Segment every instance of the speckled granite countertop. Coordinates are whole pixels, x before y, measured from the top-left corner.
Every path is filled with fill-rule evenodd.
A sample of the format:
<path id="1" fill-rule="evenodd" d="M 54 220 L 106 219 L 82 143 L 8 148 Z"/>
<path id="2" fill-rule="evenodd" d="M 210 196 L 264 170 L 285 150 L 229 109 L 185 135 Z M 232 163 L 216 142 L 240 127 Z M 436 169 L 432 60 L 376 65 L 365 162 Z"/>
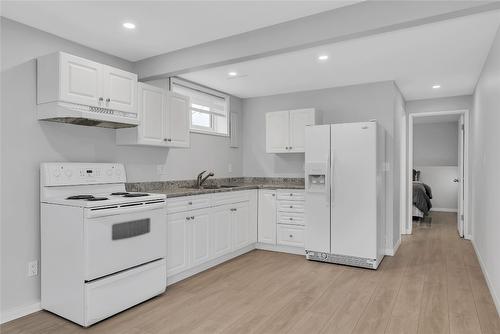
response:
<path id="1" fill-rule="evenodd" d="M 250 178 L 229 178 L 209 179 L 206 183 L 207 188 L 203 189 L 195 189 L 196 180 L 167 181 L 151 182 L 127 183 L 126 187 L 127 191 L 158 193 L 166 194 L 168 198 L 203 194 L 256 189 L 304 189 L 304 178 L 264 178 L 260 177 Z M 220 188 L 208 188 L 218 186 Z"/>

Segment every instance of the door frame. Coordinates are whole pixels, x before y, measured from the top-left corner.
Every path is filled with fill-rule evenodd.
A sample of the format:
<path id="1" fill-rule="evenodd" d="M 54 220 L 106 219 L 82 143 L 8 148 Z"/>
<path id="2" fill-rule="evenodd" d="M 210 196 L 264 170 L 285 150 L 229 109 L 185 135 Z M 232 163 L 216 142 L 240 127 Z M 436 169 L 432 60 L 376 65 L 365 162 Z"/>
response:
<path id="1" fill-rule="evenodd" d="M 470 240 L 472 239 L 472 233 L 469 218 L 470 201 L 469 200 L 469 146 L 470 118 L 468 109 L 459 109 L 461 110 L 439 111 L 432 112 L 412 113 L 408 114 L 408 125 L 407 129 L 408 137 L 408 145 L 406 146 L 406 150 L 408 158 L 406 171 L 407 173 L 406 191 L 402 192 L 405 198 L 402 199 L 403 203 L 406 202 L 406 219 L 401 221 L 401 234 L 412 234 L 412 191 L 413 160 L 413 134 L 414 120 L 415 118 L 435 116 L 452 115 L 464 115 L 464 145 L 463 168 L 463 175 L 464 197 L 463 207 L 464 223 L 463 229 L 464 233 L 464 238 Z"/>

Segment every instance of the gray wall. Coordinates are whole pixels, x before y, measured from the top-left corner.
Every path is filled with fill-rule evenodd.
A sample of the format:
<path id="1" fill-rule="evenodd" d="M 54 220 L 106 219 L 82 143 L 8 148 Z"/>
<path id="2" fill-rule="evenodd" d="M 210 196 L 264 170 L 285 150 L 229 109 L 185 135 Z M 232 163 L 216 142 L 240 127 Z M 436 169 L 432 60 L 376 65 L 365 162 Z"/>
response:
<path id="1" fill-rule="evenodd" d="M 265 152 L 265 113 L 272 111 L 281 110 L 314 107 L 322 113 L 323 123 L 334 123 L 364 121 L 375 119 L 385 128 L 387 136 L 386 146 L 387 158 L 390 168 L 387 174 L 386 190 L 387 198 L 387 247 L 391 249 L 400 237 L 399 226 L 399 170 L 399 152 L 400 138 L 395 136 L 395 118 L 399 119 L 404 112 L 404 103 L 398 89 L 393 82 L 376 83 L 293 93 L 245 99 L 243 101 L 243 123 L 245 124 L 243 132 L 243 175 L 248 176 L 275 176 L 304 177 L 304 154 L 269 154 Z M 401 115 L 396 116 L 396 105 L 399 105 L 398 111 Z"/>
<path id="2" fill-rule="evenodd" d="M 130 63 L 4 18 L 1 18 L 1 55 L 2 61 L 1 86 L 1 175 L 2 179 L 1 196 L 1 306 L 2 312 L 38 302 L 40 295 L 40 277 L 27 277 L 27 262 L 40 259 L 39 222 L 39 163 L 45 161 L 66 161 L 121 162 L 125 164 L 129 181 L 184 179 L 193 179 L 200 168 L 213 170 L 217 176 L 242 176 L 242 158 L 241 149 L 229 148 L 229 138 L 215 136 L 191 134 L 191 149 L 172 149 L 137 147 L 119 147 L 115 145 L 115 130 L 103 129 L 36 121 L 36 57 L 57 51 L 64 51 L 127 70 L 131 69 Z M 231 104 L 234 111 L 241 111 L 241 100 L 233 97 Z M 227 173 L 230 162 L 233 168 L 232 174 Z"/>
<path id="3" fill-rule="evenodd" d="M 500 30 L 499 30 L 476 87 L 474 98 L 474 112 L 472 116 L 472 150 L 471 168 L 473 172 L 471 185 L 472 189 L 472 203 L 473 241 L 485 275 L 489 284 L 490 290 L 496 304 L 498 313 L 500 314 L 500 267 L 499 263 L 500 245 L 500 213 L 498 209 L 500 182 L 498 175 L 500 168 L 500 152 L 498 148 L 500 137 L 498 127 L 500 122 Z"/>
<path id="4" fill-rule="evenodd" d="M 443 122 L 439 123 L 430 123 L 414 124 L 413 133 L 413 157 L 415 166 L 458 166 L 458 122 Z"/>

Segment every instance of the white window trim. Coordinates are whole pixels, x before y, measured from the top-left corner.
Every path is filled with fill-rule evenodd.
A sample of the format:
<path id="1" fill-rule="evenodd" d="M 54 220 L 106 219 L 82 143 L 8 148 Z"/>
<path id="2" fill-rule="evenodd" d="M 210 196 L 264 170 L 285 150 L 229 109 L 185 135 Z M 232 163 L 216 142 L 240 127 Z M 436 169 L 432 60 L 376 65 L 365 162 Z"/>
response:
<path id="1" fill-rule="evenodd" d="M 226 114 L 226 118 L 228 133 L 226 134 L 218 133 L 214 131 L 209 131 L 199 128 L 193 127 L 191 118 L 192 118 L 191 108 L 190 107 L 189 120 L 189 131 L 193 133 L 197 133 L 206 135 L 210 135 L 222 137 L 230 137 L 230 113 L 230 95 L 222 93 L 204 86 L 199 85 L 177 77 L 170 77 L 170 90 L 172 90 L 172 86 L 176 84 L 190 89 L 197 90 L 203 93 L 208 94 L 219 97 L 225 99 L 227 107 Z"/>

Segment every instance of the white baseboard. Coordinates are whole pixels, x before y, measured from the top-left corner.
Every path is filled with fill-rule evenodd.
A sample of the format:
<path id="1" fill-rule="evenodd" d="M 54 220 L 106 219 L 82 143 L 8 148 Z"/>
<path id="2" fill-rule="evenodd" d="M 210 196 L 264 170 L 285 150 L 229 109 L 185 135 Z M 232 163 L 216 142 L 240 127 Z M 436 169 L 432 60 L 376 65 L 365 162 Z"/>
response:
<path id="1" fill-rule="evenodd" d="M 459 211 L 455 208 L 431 208 L 430 212 L 431 211 L 448 212 L 453 212 L 457 213 Z"/>
<path id="2" fill-rule="evenodd" d="M 495 294 L 495 290 L 494 289 L 483 261 L 479 252 L 478 251 L 477 247 L 476 247 L 474 239 L 471 239 L 473 247 L 479 262 L 482 272 L 491 295 L 497 310 L 498 315 L 500 316 L 500 297 Z"/>
<path id="3" fill-rule="evenodd" d="M 6 312 L 2 312 L 1 316 L 1 320 L 0 323 L 2 324 L 16 319 L 30 314 L 41 310 L 41 304 L 40 302 L 36 302 L 36 303 L 19 307 L 14 308 Z"/>
<path id="4" fill-rule="evenodd" d="M 257 243 L 256 246 L 257 249 L 280 252 L 306 256 L 305 255 L 305 249 L 300 247 L 287 246 L 281 245 L 276 245 L 261 243 Z"/>
<path id="5" fill-rule="evenodd" d="M 401 243 L 401 236 L 396 243 L 396 245 L 392 248 L 387 248 L 385 252 L 385 255 L 392 256 L 394 256 L 399 248 Z"/>
<path id="6" fill-rule="evenodd" d="M 227 254 L 194 267 L 182 272 L 167 277 L 167 286 L 173 284 L 196 274 L 206 270 L 217 265 L 244 254 L 253 250 L 256 248 L 256 244 L 253 243 L 243 248 L 238 250 Z"/>

